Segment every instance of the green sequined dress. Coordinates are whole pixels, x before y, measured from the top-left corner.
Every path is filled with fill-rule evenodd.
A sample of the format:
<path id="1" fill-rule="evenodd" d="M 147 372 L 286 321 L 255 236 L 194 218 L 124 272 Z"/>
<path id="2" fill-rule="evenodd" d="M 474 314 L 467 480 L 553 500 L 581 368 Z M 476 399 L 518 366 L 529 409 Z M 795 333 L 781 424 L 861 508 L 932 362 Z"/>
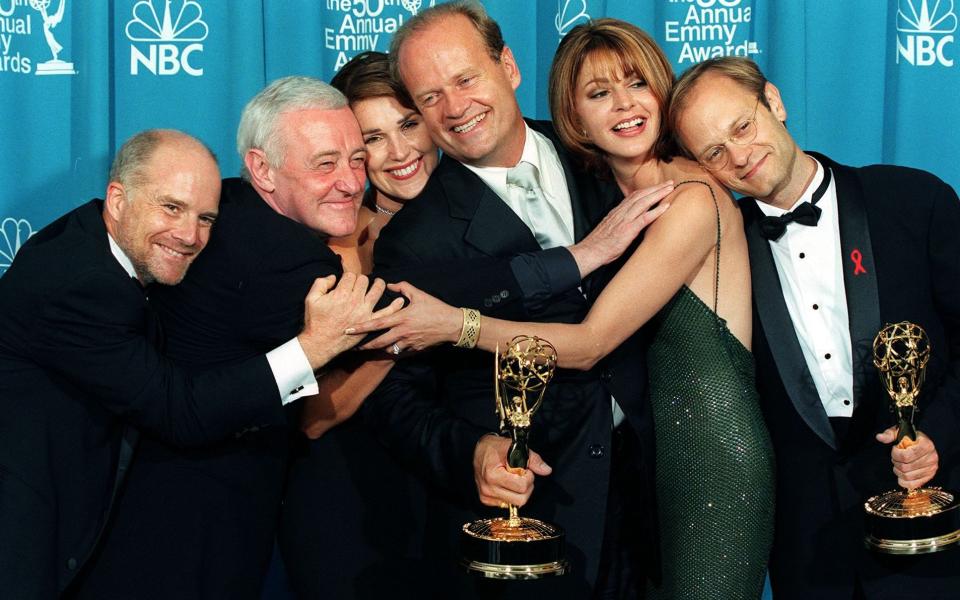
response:
<path id="1" fill-rule="evenodd" d="M 654 337 L 648 353 L 651 398 L 656 434 L 656 476 L 662 576 L 661 584 L 648 590 L 648 598 L 685 599 L 757 600 L 761 596 L 773 531 L 774 483 L 773 449 L 758 404 L 752 355 L 728 329 L 724 320 L 684 285 L 656 317 Z M 717 257 L 721 248 L 718 215 Z"/>

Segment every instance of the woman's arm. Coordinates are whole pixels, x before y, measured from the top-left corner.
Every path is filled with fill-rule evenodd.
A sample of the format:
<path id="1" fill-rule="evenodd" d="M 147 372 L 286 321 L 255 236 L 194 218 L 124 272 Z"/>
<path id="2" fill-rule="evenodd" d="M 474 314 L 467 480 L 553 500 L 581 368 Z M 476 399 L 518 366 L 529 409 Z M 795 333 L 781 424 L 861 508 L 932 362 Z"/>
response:
<path id="1" fill-rule="evenodd" d="M 477 346 L 492 352 L 498 345 L 505 346 L 515 335 L 534 335 L 550 341 L 557 349 L 560 367 L 588 370 L 636 331 L 660 310 L 682 286 L 693 278 L 716 243 L 716 208 L 709 191 L 699 186 L 692 186 L 675 193 L 669 201 L 672 207 L 647 229 L 644 240 L 601 294 L 583 322 L 579 324 L 516 322 L 484 317 Z M 409 298 L 411 306 L 388 318 L 373 320 L 352 329 L 358 333 L 393 328 L 363 348 L 385 348 L 396 342 L 403 348 L 408 338 L 416 340 L 420 329 L 437 329 L 440 323 L 445 331 L 458 331 L 462 320 L 461 310 L 442 303 L 411 286 L 402 284 L 391 287 Z M 417 316 L 430 315 L 430 325 L 410 318 L 415 312 L 409 309 L 418 303 Z M 452 335 L 446 341 L 456 342 Z"/>
<path id="2" fill-rule="evenodd" d="M 301 429 L 309 439 L 317 439 L 333 427 L 351 417 L 367 397 L 383 380 L 395 363 L 394 359 L 386 358 L 371 359 L 349 365 L 339 365 L 317 379 L 319 388 L 318 394 L 304 399 L 305 403 L 301 419 Z"/>

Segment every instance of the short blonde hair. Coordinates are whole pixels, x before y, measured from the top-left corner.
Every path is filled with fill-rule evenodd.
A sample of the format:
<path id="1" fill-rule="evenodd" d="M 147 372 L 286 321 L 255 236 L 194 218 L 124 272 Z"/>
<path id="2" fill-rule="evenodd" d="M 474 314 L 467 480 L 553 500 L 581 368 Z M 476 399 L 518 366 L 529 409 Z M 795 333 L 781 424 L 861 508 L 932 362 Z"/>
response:
<path id="1" fill-rule="evenodd" d="M 575 101 L 577 80 L 584 65 L 593 58 L 607 60 L 626 74 L 632 73 L 644 79 L 653 94 L 662 113 L 665 113 L 674 77 L 670 63 L 655 41 L 644 31 L 625 21 L 609 18 L 601 18 L 576 26 L 561 41 L 552 64 L 549 77 L 549 105 L 554 125 L 563 143 L 590 168 L 602 168 L 605 163 L 604 153 L 585 136 L 577 114 Z M 672 154 L 672 136 L 665 135 L 662 124 L 653 152 L 657 158 L 668 159 Z"/>

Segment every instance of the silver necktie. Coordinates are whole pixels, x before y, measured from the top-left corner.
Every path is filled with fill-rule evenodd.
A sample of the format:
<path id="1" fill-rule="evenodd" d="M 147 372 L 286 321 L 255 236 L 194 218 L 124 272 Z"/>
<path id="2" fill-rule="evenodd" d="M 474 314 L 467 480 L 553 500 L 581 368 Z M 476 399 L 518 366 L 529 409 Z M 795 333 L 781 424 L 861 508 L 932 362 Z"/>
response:
<path id="1" fill-rule="evenodd" d="M 557 210 L 548 202 L 540 185 L 537 167 L 529 162 L 523 161 L 508 171 L 506 180 L 507 184 L 522 200 L 520 204 L 522 214 L 527 218 L 522 218 L 532 231 L 539 245 L 544 249 L 570 245 L 573 241 Z"/>

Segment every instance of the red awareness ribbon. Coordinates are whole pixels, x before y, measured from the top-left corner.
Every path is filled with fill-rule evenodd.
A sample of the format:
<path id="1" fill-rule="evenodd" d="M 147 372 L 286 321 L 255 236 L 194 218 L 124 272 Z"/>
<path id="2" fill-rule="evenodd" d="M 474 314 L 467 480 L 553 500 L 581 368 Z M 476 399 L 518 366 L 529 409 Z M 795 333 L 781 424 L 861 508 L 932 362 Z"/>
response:
<path id="1" fill-rule="evenodd" d="M 854 275 L 864 274 L 868 273 L 862 264 L 862 254 L 858 249 L 854 249 L 851 253 L 850 257 L 854 264 Z"/>

